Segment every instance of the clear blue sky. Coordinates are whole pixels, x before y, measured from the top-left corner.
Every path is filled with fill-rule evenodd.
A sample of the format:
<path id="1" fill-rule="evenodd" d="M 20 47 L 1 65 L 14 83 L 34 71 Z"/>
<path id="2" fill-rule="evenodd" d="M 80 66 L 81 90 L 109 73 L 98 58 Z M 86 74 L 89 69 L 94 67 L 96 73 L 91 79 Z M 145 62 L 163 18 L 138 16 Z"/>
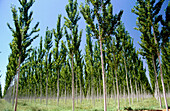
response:
<path id="1" fill-rule="evenodd" d="M 11 52 L 10 47 L 9 49 L 9 44 L 12 40 L 13 39 L 12 34 L 8 27 L 7 26 L 7 21 L 13 28 L 13 20 L 12 15 L 11 8 L 10 8 L 12 4 L 16 5 L 16 7 L 20 6 L 18 0 L 0 0 L 0 16 L 1 14 L 0 21 L 0 52 L 1 50 L 0 57 L 0 68 L 1 72 L 0 73 L 3 76 L 0 78 L 0 82 L 2 86 L 2 91 L 4 90 L 5 82 L 6 71 L 6 67 L 8 63 L 8 57 Z M 57 28 L 56 27 L 57 19 L 58 14 L 62 14 L 62 17 L 66 16 L 65 7 L 66 4 L 68 4 L 68 0 L 35 0 L 35 2 L 31 9 L 34 13 L 33 14 L 33 18 L 32 25 L 35 25 L 36 22 L 40 22 L 39 29 L 40 27 L 40 33 L 39 31 L 40 36 L 44 37 L 46 28 L 48 25 L 49 29 Z M 113 5 L 114 13 L 114 14 L 118 13 L 121 9 L 124 10 L 122 20 L 125 25 L 126 30 L 127 30 L 134 39 L 134 45 L 138 50 L 140 47 L 136 41 L 140 41 L 140 32 L 136 30 L 133 29 L 136 25 L 136 18 L 137 16 L 135 14 L 131 13 L 131 10 L 135 4 L 136 0 L 111 0 Z M 85 42 L 85 24 L 86 26 L 83 16 L 79 22 L 79 29 L 83 29 L 83 35 L 81 45 L 81 49 L 84 50 Z M 162 9 L 160 13 L 164 16 L 164 10 L 168 4 L 168 0 L 165 0 Z M 39 38 L 37 38 L 32 44 L 35 48 L 35 46 L 39 46 Z M 77 0 L 79 4 L 85 0 Z M 144 67 L 148 68 L 147 67 L 147 65 L 145 61 L 144 60 Z M 64 19 L 62 19 L 62 24 L 64 21 Z M 147 77 L 148 75 L 148 69 L 147 71 Z"/>

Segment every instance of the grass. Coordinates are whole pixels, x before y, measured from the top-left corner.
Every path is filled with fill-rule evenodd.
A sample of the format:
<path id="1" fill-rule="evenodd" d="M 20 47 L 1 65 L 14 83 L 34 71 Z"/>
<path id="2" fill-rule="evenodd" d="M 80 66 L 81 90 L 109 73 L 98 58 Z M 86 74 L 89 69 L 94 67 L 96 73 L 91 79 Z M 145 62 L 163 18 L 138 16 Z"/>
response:
<path id="1" fill-rule="evenodd" d="M 53 99 L 49 99 L 48 102 L 48 106 L 46 106 L 45 101 L 44 99 L 41 104 L 39 100 L 34 101 L 34 99 L 32 100 L 27 100 L 19 99 L 18 104 L 18 111 L 71 111 L 72 109 L 72 103 L 71 99 L 67 100 L 66 104 L 65 101 L 61 99 L 59 105 L 57 105 L 57 101 Z M 138 102 L 135 100 L 133 104 L 129 105 L 128 102 L 128 100 L 122 99 L 121 98 L 120 105 L 120 110 L 122 110 L 126 109 L 131 108 L 134 110 L 161 110 L 161 108 L 159 108 L 159 104 L 157 100 L 154 98 L 146 98 L 148 99 L 141 100 Z M 103 100 L 96 100 L 94 106 L 91 100 L 84 99 L 80 105 L 80 101 L 78 101 L 78 105 L 75 100 L 75 111 L 103 111 Z M 6 102 L 4 99 L 0 99 L 0 111 L 13 111 L 13 109 L 11 103 Z M 107 102 L 107 107 L 108 111 L 114 111 L 117 109 L 117 105 L 115 104 L 115 100 L 113 99 L 108 99 Z M 169 105 L 170 103 L 170 98 L 167 98 Z M 164 105 L 163 98 L 162 99 L 162 105 Z"/>

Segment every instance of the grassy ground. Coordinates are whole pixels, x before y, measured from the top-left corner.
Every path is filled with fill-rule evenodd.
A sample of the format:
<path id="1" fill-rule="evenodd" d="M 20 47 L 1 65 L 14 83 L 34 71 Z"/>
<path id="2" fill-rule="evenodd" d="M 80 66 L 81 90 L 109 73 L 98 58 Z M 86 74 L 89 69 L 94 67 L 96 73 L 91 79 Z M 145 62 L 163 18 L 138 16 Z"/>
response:
<path id="1" fill-rule="evenodd" d="M 38 99 L 36 102 L 33 100 L 19 100 L 18 105 L 18 111 L 71 111 L 72 109 L 72 102 L 71 100 L 67 100 L 66 104 L 61 98 L 59 106 L 58 104 L 57 106 L 57 102 L 52 99 L 48 101 L 48 106 L 46 106 L 45 101 L 44 99 L 41 105 Z M 158 101 L 154 98 L 149 98 L 147 99 L 141 100 L 138 102 L 135 100 L 133 104 L 129 105 L 128 105 L 127 101 L 129 100 L 121 100 L 120 105 L 120 109 L 123 110 L 124 110 L 125 107 L 130 107 L 134 110 L 149 110 L 160 109 Z M 83 100 L 82 104 L 81 105 L 79 101 L 77 105 L 75 100 L 75 111 L 103 111 L 103 101 L 97 100 L 96 101 L 94 106 L 92 102 L 93 101 L 87 100 Z M 13 109 L 11 103 L 6 102 L 5 100 L 1 99 L 0 102 L 0 111 L 13 111 Z M 109 105 L 107 107 L 108 111 L 113 111 L 117 109 L 117 105 L 115 104 L 115 100 L 113 99 L 109 99 L 107 104 Z M 169 104 L 170 106 L 170 98 L 167 98 Z M 164 106 L 163 97 L 162 99 L 163 104 L 162 102 L 163 107 L 166 107 Z"/>

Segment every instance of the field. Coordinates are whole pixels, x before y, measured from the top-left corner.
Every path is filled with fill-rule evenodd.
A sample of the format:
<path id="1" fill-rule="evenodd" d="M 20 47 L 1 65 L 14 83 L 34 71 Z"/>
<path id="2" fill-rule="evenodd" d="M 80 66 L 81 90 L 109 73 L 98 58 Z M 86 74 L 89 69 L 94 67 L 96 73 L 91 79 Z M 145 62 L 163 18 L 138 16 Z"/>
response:
<path id="1" fill-rule="evenodd" d="M 65 103 L 64 99 L 60 99 L 60 101 L 59 105 L 57 105 L 57 101 L 53 99 L 50 99 L 47 107 L 46 104 L 45 99 L 43 100 L 41 104 L 40 105 L 40 101 L 38 100 L 35 101 L 34 99 L 30 100 L 27 100 L 19 99 L 18 106 L 18 111 L 71 111 L 72 109 L 72 103 L 71 99 L 69 100 Z M 147 98 L 143 100 L 140 100 L 138 103 L 135 99 L 134 103 L 129 106 L 127 102 L 129 100 L 125 100 L 123 98 L 120 102 L 120 110 L 124 110 L 126 108 L 130 107 L 134 110 L 160 110 L 158 101 L 154 98 Z M 78 101 L 78 105 L 75 100 L 76 107 L 75 105 L 75 111 L 103 111 L 103 100 L 96 100 L 94 106 L 91 100 L 84 99 L 80 105 L 80 101 Z M 12 105 L 3 99 L 1 99 L 0 102 L 0 111 L 13 111 Z M 108 111 L 114 111 L 117 109 L 117 105 L 115 104 L 115 100 L 113 99 L 109 99 L 107 105 L 108 103 L 107 107 Z M 162 102 L 163 108 L 165 108 L 163 100 L 163 98 L 162 97 Z M 170 98 L 167 98 L 169 105 L 170 103 Z"/>

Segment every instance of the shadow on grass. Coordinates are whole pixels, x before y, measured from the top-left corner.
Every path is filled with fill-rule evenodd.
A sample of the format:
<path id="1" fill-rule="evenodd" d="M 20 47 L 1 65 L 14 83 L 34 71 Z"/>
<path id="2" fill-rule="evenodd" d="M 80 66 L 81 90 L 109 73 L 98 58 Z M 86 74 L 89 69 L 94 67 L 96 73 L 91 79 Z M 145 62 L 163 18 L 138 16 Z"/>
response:
<path id="1" fill-rule="evenodd" d="M 46 111 L 48 110 L 37 108 L 39 107 L 31 107 L 31 111 Z"/>
<path id="2" fill-rule="evenodd" d="M 6 110 L 2 110 L 5 111 L 13 111 L 9 109 L 4 109 Z"/>
<path id="3" fill-rule="evenodd" d="M 145 108 L 132 109 L 131 107 L 124 107 L 124 110 L 131 111 L 163 111 L 161 110 L 157 110 Z"/>

